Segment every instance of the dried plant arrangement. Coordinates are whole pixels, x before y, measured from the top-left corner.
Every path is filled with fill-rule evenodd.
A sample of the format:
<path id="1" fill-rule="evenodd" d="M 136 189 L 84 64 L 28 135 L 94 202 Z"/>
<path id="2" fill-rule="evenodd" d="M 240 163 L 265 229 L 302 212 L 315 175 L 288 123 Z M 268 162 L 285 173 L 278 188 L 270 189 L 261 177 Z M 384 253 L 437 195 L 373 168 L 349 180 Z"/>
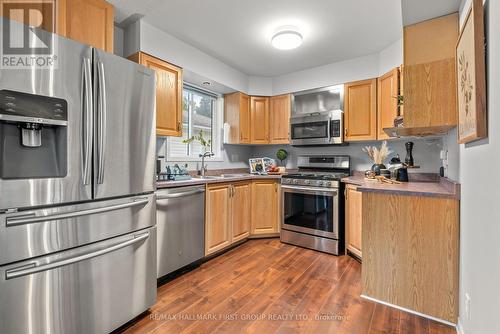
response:
<path id="1" fill-rule="evenodd" d="M 388 156 L 393 152 L 388 148 L 386 140 L 385 142 L 384 140 L 379 150 L 377 147 L 373 146 L 366 146 L 361 150 L 364 152 L 371 158 L 374 163 L 375 164 L 379 165 L 384 163 L 382 162 L 388 158 Z"/>

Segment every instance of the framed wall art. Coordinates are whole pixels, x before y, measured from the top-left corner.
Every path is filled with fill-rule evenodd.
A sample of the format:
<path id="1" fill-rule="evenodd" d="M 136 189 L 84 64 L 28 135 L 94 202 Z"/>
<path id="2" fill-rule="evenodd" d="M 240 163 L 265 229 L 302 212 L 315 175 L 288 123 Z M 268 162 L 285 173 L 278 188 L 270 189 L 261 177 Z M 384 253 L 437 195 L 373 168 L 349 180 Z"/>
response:
<path id="1" fill-rule="evenodd" d="M 486 79 L 485 76 L 485 58 L 483 4 L 483 0 L 473 0 L 469 11 L 462 28 L 456 48 L 457 90 L 458 122 L 458 143 L 466 143 L 487 137 Z"/>

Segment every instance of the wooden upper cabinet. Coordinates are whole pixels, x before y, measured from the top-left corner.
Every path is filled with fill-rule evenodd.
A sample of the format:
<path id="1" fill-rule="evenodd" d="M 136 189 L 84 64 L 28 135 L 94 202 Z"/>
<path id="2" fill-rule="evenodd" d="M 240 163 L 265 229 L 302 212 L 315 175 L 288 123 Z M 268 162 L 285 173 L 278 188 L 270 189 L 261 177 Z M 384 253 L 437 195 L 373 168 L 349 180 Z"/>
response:
<path id="1" fill-rule="evenodd" d="M 256 144 L 268 144 L 270 139 L 269 132 L 269 121 L 270 111 L 269 107 L 270 97 L 262 97 L 252 96 L 250 99 L 251 131 L 251 143 Z"/>
<path id="2" fill-rule="evenodd" d="M 447 126 L 454 127 L 457 123 L 456 88 L 457 82 L 455 64 L 455 55 L 458 38 L 458 12 L 434 19 L 404 27 L 404 89 L 403 93 L 404 99 L 404 128 L 413 128 Z"/>
<path id="3" fill-rule="evenodd" d="M 156 131 L 158 136 L 182 136 L 182 116 L 183 92 L 182 69 L 176 66 L 142 52 L 139 52 L 129 57 L 130 60 L 134 61 L 154 70 L 156 74 Z"/>
<path id="4" fill-rule="evenodd" d="M 268 234 L 274 234 L 279 232 L 279 184 L 274 180 L 258 180 L 252 182 L 252 190 L 251 231 L 251 235 Z"/>
<path id="5" fill-rule="evenodd" d="M 345 245 L 347 250 L 356 256 L 360 258 L 362 257 L 362 193 L 357 190 L 356 186 L 350 185 L 346 185 L 345 208 L 345 225 L 346 223 L 345 232 Z"/>
<path id="6" fill-rule="evenodd" d="M 227 184 L 216 184 L 212 185 L 208 185 L 206 193 L 206 207 L 205 230 L 205 255 L 207 255 L 218 251 L 230 245 L 231 243 L 230 220 L 230 205 L 231 185 Z"/>
<path id="7" fill-rule="evenodd" d="M 394 127 L 394 120 L 398 115 L 398 99 L 397 99 L 399 92 L 399 68 L 396 68 L 377 79 L 377 84 L 377 137 L 378 140 L 383 140 L 391 138 L 384 132 L 383 128 L 390 128 Z"/>
<path id="8" fill-rule="evenodd" d="M 250 135 L 250 97 L 247 95 L 240 92 L 224 95 L 224 115 L 225 123 L 228 123 L 230 127 L 228 142 L 230 144 L 249 144 L 251 140 Z"/>
<path id="9" fill-rule="evenodd" d="M 345 140 L 350 141 L 377 140 L 377 93 L 377 79 L 369 79 L 345 84 L 344 110 L 345 132 Z"/>
<path id="10" fill-rule="evenodd" d="M 57 33 L 69 38 L 104 50 L 111 53 L 113 52 L 114 31 L 114 7 L 106 1 L 100 0 L 56 0 L 57 6 L 57 20 L 56 29 Z"/>
<path id="11" fill-rule="evenodd" d="M 274 96 L 270 98 L 270 144 L 289 144 L 290 125 L 291 103 L 291 94 L 283 94 L 285 95 Z"/>
<path id="12" fill-rule="evenodd" d="M 232 243 L 239 241 L 248 237 L 250 232 L 251 212 L 251 182 L 243 182 L 239 183 L 231 184 L 232 189 L 231 196 L 231 217 L 232 229 L 231 233 L 232 239 Z"/>

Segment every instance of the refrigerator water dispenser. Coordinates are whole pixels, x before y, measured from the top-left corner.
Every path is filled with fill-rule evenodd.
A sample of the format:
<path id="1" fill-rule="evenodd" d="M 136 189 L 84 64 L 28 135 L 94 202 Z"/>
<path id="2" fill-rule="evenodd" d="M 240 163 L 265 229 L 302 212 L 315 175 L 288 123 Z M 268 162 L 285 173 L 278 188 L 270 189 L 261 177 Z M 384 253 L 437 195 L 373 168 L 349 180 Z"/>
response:
<path id="1" fill-rule="evenodd" d="M 15 179 L 63 177 L 67 174 L 67 131 L 68 119 L 67 102 L 62 99 L 7 90 L 0 90 L 0 179 Z"/>

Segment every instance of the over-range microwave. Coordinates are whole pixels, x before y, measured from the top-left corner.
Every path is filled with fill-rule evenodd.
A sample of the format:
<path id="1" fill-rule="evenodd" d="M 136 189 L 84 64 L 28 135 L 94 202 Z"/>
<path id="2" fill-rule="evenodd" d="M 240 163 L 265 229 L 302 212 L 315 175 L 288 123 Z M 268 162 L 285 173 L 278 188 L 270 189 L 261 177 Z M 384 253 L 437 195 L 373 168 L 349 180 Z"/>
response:
<path id="1" fill-rule="evenodd" d="M 333 145 L 343 144 L 344 140 L 343 135 L 343 112 L 340 110 L 333 110 L 335 111 L 313 113 L 309 115 L 298 115 L 292 116 L 290 123 L 290 128 L 291 146 L 310 146 Z"/>
<path id="2" fill-rule="evenodd" d="M 344 89 L 344 85 L 337 85 L 328 87 L 294 93 L 292 101 L 292 112 L 290 129 L 291 145 L 296 146 L 306 146 L 335 145 L 343 144 L 343 136 L 344 132 L 343 123 Z"/>

